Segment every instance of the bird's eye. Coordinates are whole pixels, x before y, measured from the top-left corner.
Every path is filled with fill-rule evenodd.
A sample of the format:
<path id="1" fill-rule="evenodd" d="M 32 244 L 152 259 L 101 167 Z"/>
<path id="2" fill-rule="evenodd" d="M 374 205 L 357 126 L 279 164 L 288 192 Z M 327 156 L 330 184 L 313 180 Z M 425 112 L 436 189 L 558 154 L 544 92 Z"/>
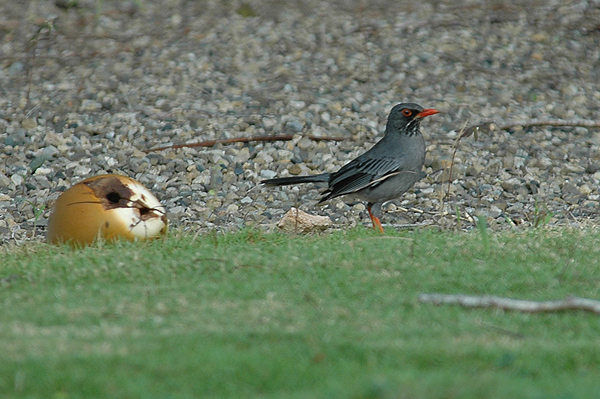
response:
<path id="1" fill-rule="evenodd" d="M 410 117 L 412 115 L 412 111 L 408 109 L 404 109 L 401 111 L 404 116 L 406 117 Z"/>

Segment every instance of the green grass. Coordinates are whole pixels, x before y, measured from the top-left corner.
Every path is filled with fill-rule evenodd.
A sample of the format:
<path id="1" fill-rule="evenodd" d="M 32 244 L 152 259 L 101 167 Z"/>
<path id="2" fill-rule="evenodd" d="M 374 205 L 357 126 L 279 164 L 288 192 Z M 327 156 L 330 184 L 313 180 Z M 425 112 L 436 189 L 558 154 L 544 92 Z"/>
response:
<path id="1" fill-rule="evenodd" d="M 383 237 L 364 228 L 319 236 L 298 237 L 247 230 L 233 234 L 201 236 L 197 238 L 176 233 L 167 239 L 152 242 L 100 245 L 78 250 L 40 245 L 0 252 L 0 397 L 5 398 L 538 398 L 591 398 L 600 395 L 600 316 L 579 311 L 538 315 L 418 303 L 418 293 L 494 295 L 537 300 L 560 299 L 570 294 L 600 299 L 600 233 L 589 231 L 558 231 L 538 230 L 516 233 L 468 233 L 424 231 L 393 233 Z"/>

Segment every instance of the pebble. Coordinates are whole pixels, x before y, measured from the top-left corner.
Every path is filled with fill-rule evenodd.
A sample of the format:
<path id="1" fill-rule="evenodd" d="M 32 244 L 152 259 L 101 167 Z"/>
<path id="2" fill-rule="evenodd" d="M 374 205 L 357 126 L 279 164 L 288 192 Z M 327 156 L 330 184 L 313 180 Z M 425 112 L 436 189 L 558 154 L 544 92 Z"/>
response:
<path id="1" fill-rule="evenodd" d="M 296 120 L 292 121 L 288 121 L 286 124 L 286 129 L 296 133 L 301 133 L 304 127 L 304 124 Z"/>
<path id="2" fill-rule="evenodd" d="M 288 168 L 288 172 L 292 175 L 299 175 L 302 171 L 302 167 L 298 164 L 293 164 Z"/>
<path id="3" fill-rule="evenodd" d="M 80 107 L 80 112 L 88 112 L 97 111 L 101 109 L 103 105 L 99 102 L 91 100 L 83 100 Z"/>
<path id="4" fill-rule="evenodd" d="M 23 182 L 24 180 L 23 176 L 22 176 L 18 174 L 14 174 L 11 176 L 11 180 L 16 186 L 20 186 Z"/>
<path id="5" fill-rule="evenodd" d="M 277 176 L 277 172 L 270 170 L 266 170 L 266 169 L 260 171 L 260 175 L 262 178 L 269 179 L 273 178 Z"/>
<path id="6" fill-rule="evenodd" d="M 24 65 L 22 62 L 18 61 L 17 61 L 13 63 L 8 67 L 9 76 L 10 75 L 17 75 L 24 71 Z"/>
<path id="7" fill-rule="evenodd" d="M 34 129 L 37 125 L 37 123 L 35 119 L 31 118 L 26 118 L 22 120 L 21 125 L 24 129 Z"/>
<path id="8" fill-rule="evenodd" d="M 501 216 L 503 213 L 503 212 L 500 208 L 495 205 L 491 205 L 489 211 L 489 216 L 493 218 L 497 218 Z"/>
<path id="9" fill-rule="evenodd" d="M 182 206 L 173 206 L 168 209 L 168 212 L 174 214 L 180 214 L 184 212 L 185 208 Z"/>

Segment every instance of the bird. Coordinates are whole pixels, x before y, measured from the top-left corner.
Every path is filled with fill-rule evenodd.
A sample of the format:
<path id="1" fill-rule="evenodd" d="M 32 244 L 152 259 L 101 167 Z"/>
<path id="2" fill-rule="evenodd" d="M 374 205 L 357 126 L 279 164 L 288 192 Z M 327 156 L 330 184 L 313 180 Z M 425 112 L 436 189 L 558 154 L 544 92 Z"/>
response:
<path id="1" fill-rule="evenodd" d="M 282 186 L 314 182 L 326 182 L 328 186 L 318 203 L 322 203 L 330 199 L 341 196 L 367 202 L 367 210 L 374 229 L 384 232 L 380 219 L 383 204 L 399 197 L 426 175 L 423 171 L 426 149 L 425 141 L 420 130 L 420 125 L 423 118 L 440 112 L 433 108 L 426 109 L 416 103 L 399 103 L 391 109 L 387 121 L 384 136 L 370 149 L 351 161 L 335 172 L 304 176 L 295 176 L 267 179 L 260 182 L 267 186 Z"/>

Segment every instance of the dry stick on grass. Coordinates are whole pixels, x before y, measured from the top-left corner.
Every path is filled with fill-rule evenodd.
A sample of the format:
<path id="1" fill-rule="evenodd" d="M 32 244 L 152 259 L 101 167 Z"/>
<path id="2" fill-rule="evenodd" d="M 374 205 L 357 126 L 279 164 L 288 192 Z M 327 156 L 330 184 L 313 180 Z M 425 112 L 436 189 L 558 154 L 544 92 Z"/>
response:
<path id="1" fill-rule="evenodd" d="M 543 312 L 553 312 L 569 310 L 582 310 L 595 313 L 600 315 L 600 301 L 589 299 L 570 296 L 563 300 L 539 301 L 522 300 L 490 296 L 449 295 L 441 294 L 419 294 L 418 301 L 426 303 L 432 303 L 437 305 L 444 304 L 456 304 L 464 307 L 473 308 L 495 308 L 505 310 L 511 310 L 530 313 Z"/>
<path id="2" fill-rule="evenodd" d="M 266 135 L 247 137 L 242 137 L 226 139 L 221 139 L 211 140 L 194 143 L 172 145 L 144 150 L 145 153 L 155 152 L 170 149 L 201 147 L 211 147 L 220 144 L 245 143 L 254 141 L 259 142 L 286 141 L 290 141 L 296 136 L 292 134 L 287 134 L 285 135 Z M 325 136 L 321 137 L 312 135 L 306 135 L 310 140 L 317 141 L 342 141 L 346 139 L 342 137 L 335 137 Z"/>

